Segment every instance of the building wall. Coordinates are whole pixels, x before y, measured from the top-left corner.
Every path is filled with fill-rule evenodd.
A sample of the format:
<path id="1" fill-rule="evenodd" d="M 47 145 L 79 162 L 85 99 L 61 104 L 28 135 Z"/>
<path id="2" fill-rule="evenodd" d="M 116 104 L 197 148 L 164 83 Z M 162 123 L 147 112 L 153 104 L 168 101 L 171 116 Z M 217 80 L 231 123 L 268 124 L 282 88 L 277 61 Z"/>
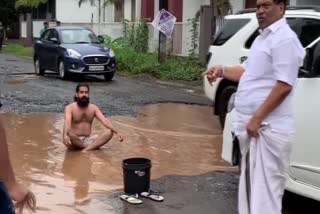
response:
<path id="1" fill-rule="evenodd" d="M 67 23 L 98 23 L 99 21 L 99 12 L 98 1 L 96 1 L 95 5 L 92 5 L 88 2 L 86 2 L 82 3 L 81 7 L 78 6 L 78 2 L 74 0 L 57 0 L 56 3 L 56 17 L 59 21 Z M 114 6 L 112 5 L 107 5 L 104 12 L 102 8 L 101 11 L 101 22 L 113 22 L 114 20 Z M 127 14 L 131 15 L 131 4 L 130 0 L 125 0 L 125 9 Z M 128 7 L 130 7 L 130 10 L 128 10 Z M 105 20 L 104 18 L 105 15 Z"/>
<path id="2" fill-rule="evenodd" d="M 242 0 L 230 0 L 230 2 L 232 6 L 232 12 L 235 13 L 240 10 L 242 10 L 245 6 L 245 2 Z"/>
<path id="3" fill-rule="evenodd" d="M 100 22 L 113 22 L 114 20 L 115 11 L 114 10 L 114 6 L 112 5 L 107 5 L 104 12 L 105 14 L 105 21 L 104 19 Z"/>
<path id="4" fill-rule="evenodd" d="M 291 0 L 290 3 L 290 5 L 297 5 L 297 0 Z"/>
<path id="5" fill-rule="evenodd" d="M 188 19 L 190 19 L 194 18 L 196 14 L 200 9 L 201 5 L 205 5 L 208 4 L 209 1 L 205 0 L 196 0 L 198 1 L 192 0 L 184 0 L 183 5 L 184 3 L 183 10 L 183 17 L 182 22 L 188 22 Z"/>
<path id="6" fill-rule="evenodd" d="M 81 7 L 79 9 L 78 2 L 74 0 L 57 0 L 56 3 L 56 19 L 62 22 L 81 23 L 88 22 L 89 24 L 92 20 L 92 13 L 93 15 L 93 22 L 98 22 L 98 7 L 94 6 L 91 6 L 89 2 L 86 2 L 82 3 Z"/>
<path id="7" fill-rule="evenodd" d="M 135 15 L 136 19 L 136 20 L 140 20 L 141 18 L 141 1 L 143 0 L 136 0 L 136 17 Z"/>
<path id="8" fill-rule="evenodd" d="M 131 17 L 132 7 L 131 0 L 124 0 L 124 18 L 131 21 Z"/>
<path id="9" fill-rule="evenodd" d="M 156 16 L 159 11 L 159 0 L 154 0 L 154 16 Z"/>

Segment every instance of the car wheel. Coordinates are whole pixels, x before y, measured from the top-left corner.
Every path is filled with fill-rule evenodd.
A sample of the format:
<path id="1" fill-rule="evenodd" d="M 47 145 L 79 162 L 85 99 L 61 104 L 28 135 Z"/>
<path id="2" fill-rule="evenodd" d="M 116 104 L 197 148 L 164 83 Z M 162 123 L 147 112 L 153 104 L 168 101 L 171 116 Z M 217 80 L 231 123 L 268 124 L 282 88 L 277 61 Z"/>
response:
<path id="1" fill-rule="evenodd" d="M 35 74 L 39 76 L 43 76 L 45 72 L 45 71 L 41 66 L 38 58 L 35 58 L 34 65 L 35 70 Z"/>
<path id="2" fill-rule="evenodd" d="M 225 124 L 225 120 L 228 108 L 228 105 L 231 95 L 236 92 L 237 88 L 235 86 L 231 85 L 230 85 L 226 87 L 221 91 L 219 98 L 217 107 L 218 109 L 219 115 L 219 119 L 222 130 L 223 129 Z"/>
<path id="3" fill-rule="evenodd" d="M 68 74 L 65 68 L 63 61 L 61 61 L 60 60 L 58 69 L 59 77 L 63 80 L 69 79 L 68 78 Z"/>
<path id="4" fill-rule="evenodd" d="M 114 76 L 114 72 L 110 72 L 112 73 L 108 73 L 104 74 L 104 77 L 105 81 L 111 81 L 112 80 Z"/>

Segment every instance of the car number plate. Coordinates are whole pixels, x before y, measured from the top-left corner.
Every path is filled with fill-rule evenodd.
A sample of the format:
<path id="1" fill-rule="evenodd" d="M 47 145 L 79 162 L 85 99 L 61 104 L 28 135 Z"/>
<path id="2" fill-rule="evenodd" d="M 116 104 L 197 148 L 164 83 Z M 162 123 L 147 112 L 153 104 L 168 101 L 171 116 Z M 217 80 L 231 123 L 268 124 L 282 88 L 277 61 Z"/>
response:
<path id="1" fill-rule="evenodd" d="M 92 71 L 103 71 L 104 70 L 104 66 L 89 66 L 89 70 Z"/>

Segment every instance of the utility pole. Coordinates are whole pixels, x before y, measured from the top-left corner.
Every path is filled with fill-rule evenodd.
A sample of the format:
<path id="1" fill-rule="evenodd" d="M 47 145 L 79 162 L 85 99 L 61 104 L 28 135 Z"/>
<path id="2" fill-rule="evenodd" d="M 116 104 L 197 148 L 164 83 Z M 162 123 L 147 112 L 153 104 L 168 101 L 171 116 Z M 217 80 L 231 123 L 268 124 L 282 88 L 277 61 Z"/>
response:
<path id="1" fill-rule="evenodd" d="M 158 56 L 158 60 L 161 64 L 162 63 L 165 61 L 166 55 L 166 48 L 167 38 L 165 34 L 160 31 L 159 32 L 159 43 Z M 163 9 L 168 10 L 168 0 L 159 0 L 159 10 L 160 12 L 162 8 Z"/>

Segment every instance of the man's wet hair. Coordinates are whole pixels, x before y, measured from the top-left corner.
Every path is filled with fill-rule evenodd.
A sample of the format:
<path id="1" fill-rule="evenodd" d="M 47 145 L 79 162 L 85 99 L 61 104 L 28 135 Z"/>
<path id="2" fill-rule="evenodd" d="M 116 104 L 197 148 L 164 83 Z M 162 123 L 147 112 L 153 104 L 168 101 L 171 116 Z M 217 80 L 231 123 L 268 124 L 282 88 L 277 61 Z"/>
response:
<path id="1" fill-rule="evenodd" d="M 76 87 L 76 92 L 78 93 L 80 91 L 80 87 L 87 87 L 89 93 L 90 90 L 89 85 L 86 83 L 79 83 Z"/>

